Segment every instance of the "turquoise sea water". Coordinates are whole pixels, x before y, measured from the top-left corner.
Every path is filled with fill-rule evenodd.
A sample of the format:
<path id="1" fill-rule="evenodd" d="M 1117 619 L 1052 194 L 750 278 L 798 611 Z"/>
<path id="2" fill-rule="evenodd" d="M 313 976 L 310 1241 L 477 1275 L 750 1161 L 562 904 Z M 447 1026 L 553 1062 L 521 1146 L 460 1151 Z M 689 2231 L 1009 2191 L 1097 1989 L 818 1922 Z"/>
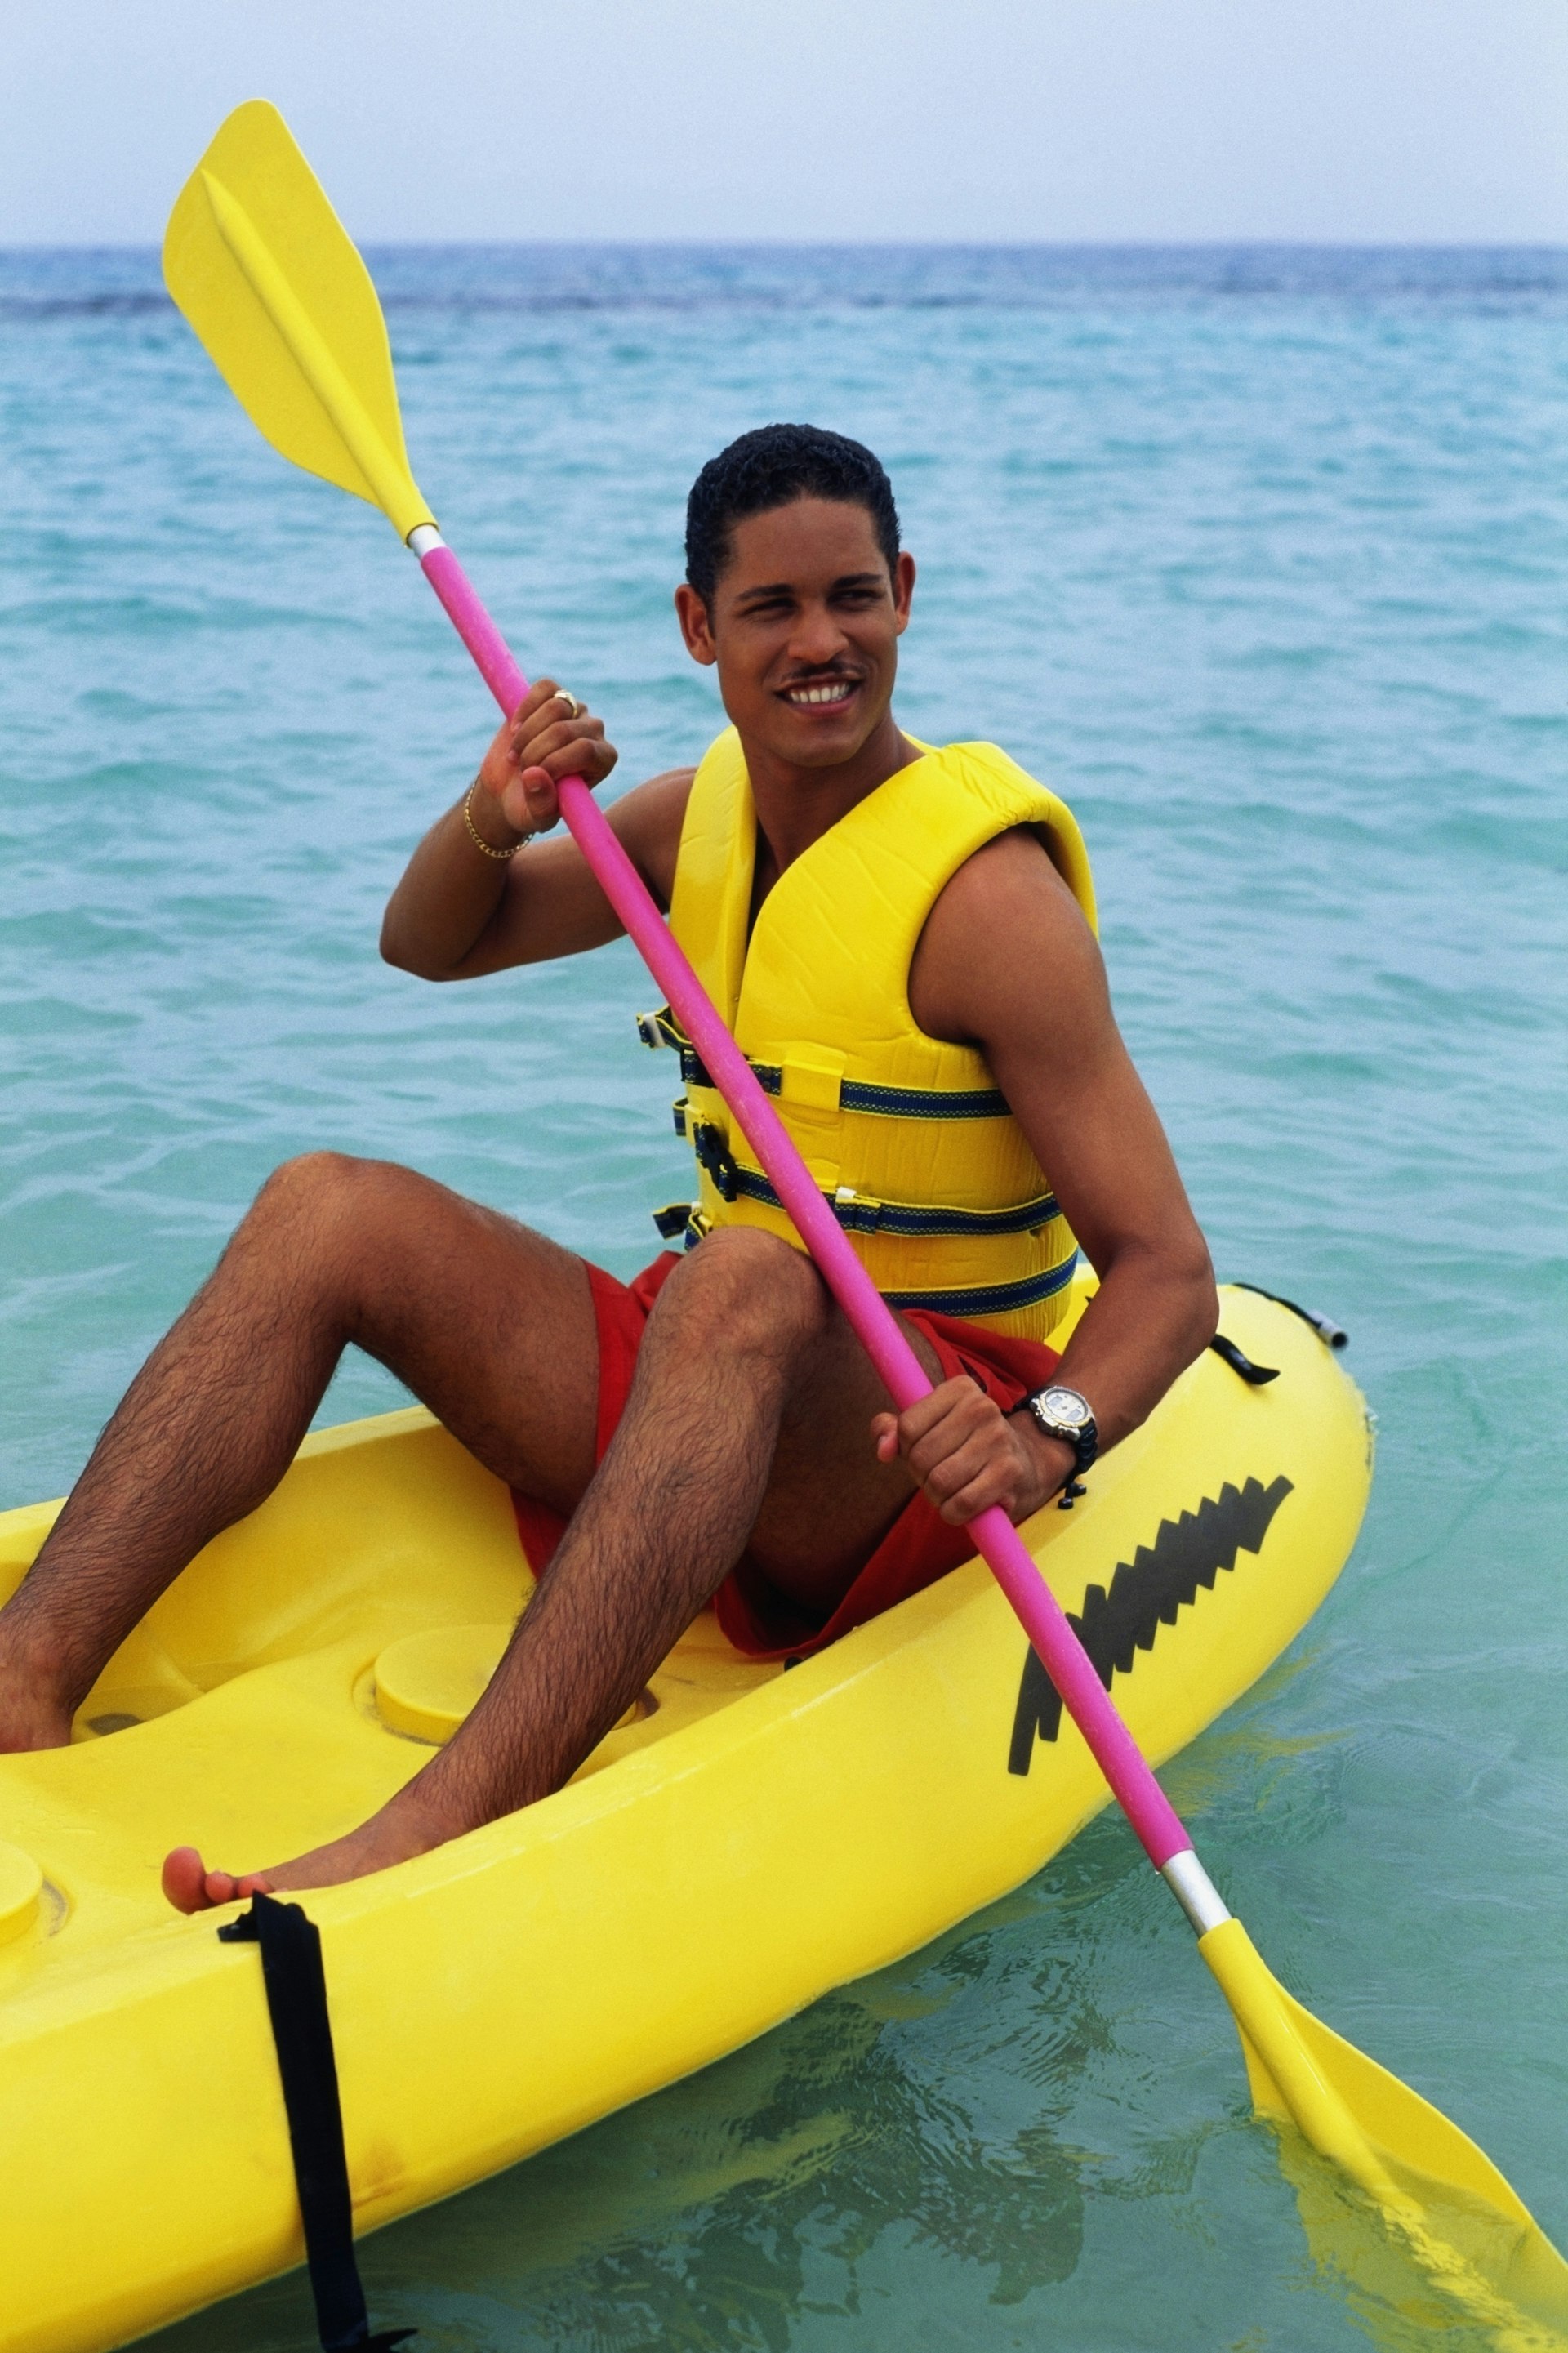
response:
<path id="1" fill-rule="evenodd" d="M 805 416 L 867 438 L 888 460 L 921 574 L 900 713 L 922 736 L 992 735 L 1073 802 L 1095 854 L 1115 997 L 1225 1274 L 1254 1279 L 1336 1314 L 1382 1427 L 1372 1514 L 1342 1583 L 1287 1659 L 1166 1776 L 1215 1875 L 1293 1989 L 1470 2130 L 1568 2244 L 1567 1561 L 1568 1232 L 1568 255 L 690 250 L 395 252 L 377 257 L 421 483 L 527 666 L 552 669 L 608 715 L 627 781 L 698 751 L 718 723 L 711 685 L 681 655 L 669 607 L 689 479 L 726 437 L 767 417 Z M 277 1160 L 316 1145 L 400 1156 L 629 1272 L 654 1250 L 647 1208 L 683 1182 L 663 1071 L 630 1031 L 648 990 L 624 944 L 579 965 L 441 992 L 377 963 L 378 912 L 416 836 L 470 776 L 491 721 L 468 662 L 381 518 L 293 473 L 253 435 L 163 296 L 151 254 L 0 256 L 0 452 L 9 554 L 0 605 L 0 1506 L 66 1487 L 121 1388 Z M 437 2348 L 835 2353 L 853 2348 L 1321 2348 L 1488 2342 L 1314 2259 L 1268 2135 L 1252 2124 L 1228 2016 L 1128 1833 L 1104 1818 L 1030 1886 L 903 1966 L 835 1996 L 745 2052 L 363 2248 L 373 2308 Z M 290 2353 L 315 2341 L 298 2278 L 161 2337 L 161 2353 Z M 323 1419 L 399 1402 L 386 1375 L 350 1363 Z"/>

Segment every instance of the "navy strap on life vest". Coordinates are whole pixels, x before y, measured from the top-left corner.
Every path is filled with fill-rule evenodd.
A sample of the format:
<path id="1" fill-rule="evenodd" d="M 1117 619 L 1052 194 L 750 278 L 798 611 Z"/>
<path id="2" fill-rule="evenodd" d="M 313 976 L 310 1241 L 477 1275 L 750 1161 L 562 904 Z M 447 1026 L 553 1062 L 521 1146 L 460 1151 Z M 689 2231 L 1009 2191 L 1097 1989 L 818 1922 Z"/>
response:
<path id="1" fill-rule="evenodd" d="M 1071 1283 L 1076 1274 L 1080 1254 L 1075 1248 L 1071 1255 L 1055 1266 L 1014 1282 L 972 1288 L 918 1291 L 884 1290 L 881 1295 L 888 1305 L 900 1310 L 925 1310 L 969 1320 L 1025 1309 L 1059 1293 Z"/>
<path id="2" fill-rule="evenodd" d="M 1000 1089 L 904 1088 L 844 1078 L 839 1083 L 837 1109 L 884 1117 L 943 1121 L 991 1120 L 1010 1117 L 1010 1107 Z M 637 1028 L 644 1044 L 652 1048 L 671 1047 L 679 1053 L 683 1083 L 716 1091 L 711 1076 L 669 1010 L 666 1007 L 656 1013 L 637 1016 Z M 764 1093 L 776 1098 L 783 1093 L 784 1068 L 749 1060 L 749 1067 Z"/>
<path id="3" fill-rule="evenodd" d="M 388 2353 L 416 2333 L 410 2328 L 372 2334 L 353 2249 L 352 2204 L 319 1930 L 300 1907 L 257 1894 L 249 1911 L 216 1931 L 223 1942 L 256 1942 L 260 1947 L 263 1979 L 281 2084 L 320 2341 L 324 2353 Z"/>
<path id="4" fill-rule="evenodd" d="M 1059 1218 L 1061 1211 L 1051 1192 L 993 1209 L 978 1209 L 938 1204 L 903 1203 L 864 1198 L 847 1192 L 825 1192 L 823 1198 L 839 1224 L 847 1232 L 914 1238 L 960 1238 L 1004 1236 L 1037 1231 Z M 782 1208 L 779 1194 L 763 1173 L 742 1166 L 737 1160 L 722 1130 L 711 1122 L 681 1120 L 678 1131 L 689 1134 L 698 1162 L 726 1202 L 742 1198 Z"/>

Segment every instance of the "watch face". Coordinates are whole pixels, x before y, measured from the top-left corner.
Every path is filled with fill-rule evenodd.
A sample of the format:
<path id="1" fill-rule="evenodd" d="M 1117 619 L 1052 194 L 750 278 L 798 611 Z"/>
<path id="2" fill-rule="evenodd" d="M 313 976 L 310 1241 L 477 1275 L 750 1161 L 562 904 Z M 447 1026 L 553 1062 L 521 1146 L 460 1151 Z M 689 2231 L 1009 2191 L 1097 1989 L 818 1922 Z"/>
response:
<path id="1" fill-rule="evenodd" d="M 1046 1389 L 1040 1400 L 1045 1414 L 1051 1421 L 1067 1428 L 1081 1430 L 1092 1418 L 1088 1403 L 1078 1392 L 1067 1388 L 1053 1388 Z"/>

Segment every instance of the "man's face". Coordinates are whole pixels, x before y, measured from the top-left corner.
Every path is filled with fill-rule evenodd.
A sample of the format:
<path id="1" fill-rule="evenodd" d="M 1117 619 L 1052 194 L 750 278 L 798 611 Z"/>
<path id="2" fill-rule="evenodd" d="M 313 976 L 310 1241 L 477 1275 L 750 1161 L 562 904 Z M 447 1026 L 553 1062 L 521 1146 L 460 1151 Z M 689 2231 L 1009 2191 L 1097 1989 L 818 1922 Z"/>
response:
<path id="1" fill-rule="evenodd" d="M 745 741 L 791 765 L 810 769 L 844 764 L 858 753 L 888 712 L 897 670 L 897 641 L 908 624 L 914 576 L 913 559 L 902 554 L 891 578 L 868 509 L 847 501 L 804 498 L 735 523 L 710 609 L 684 583 L 676 595 L 683 633 L 694 659 L 717 666 L 723 705 Z"/>

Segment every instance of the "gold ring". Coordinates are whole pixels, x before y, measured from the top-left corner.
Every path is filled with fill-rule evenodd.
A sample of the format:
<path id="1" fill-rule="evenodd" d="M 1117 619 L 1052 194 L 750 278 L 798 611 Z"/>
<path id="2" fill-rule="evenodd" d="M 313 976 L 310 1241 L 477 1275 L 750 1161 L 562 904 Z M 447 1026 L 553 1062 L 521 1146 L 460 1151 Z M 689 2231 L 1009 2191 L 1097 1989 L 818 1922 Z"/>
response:
<path id="1" fill-rule="evenodd" d="M 568 718 L 574 720 L 582 716 L 586 709 L 586 705 L 565 690 L 557 688 L 554 698 L 564 702 L 568 707 Z"/>

